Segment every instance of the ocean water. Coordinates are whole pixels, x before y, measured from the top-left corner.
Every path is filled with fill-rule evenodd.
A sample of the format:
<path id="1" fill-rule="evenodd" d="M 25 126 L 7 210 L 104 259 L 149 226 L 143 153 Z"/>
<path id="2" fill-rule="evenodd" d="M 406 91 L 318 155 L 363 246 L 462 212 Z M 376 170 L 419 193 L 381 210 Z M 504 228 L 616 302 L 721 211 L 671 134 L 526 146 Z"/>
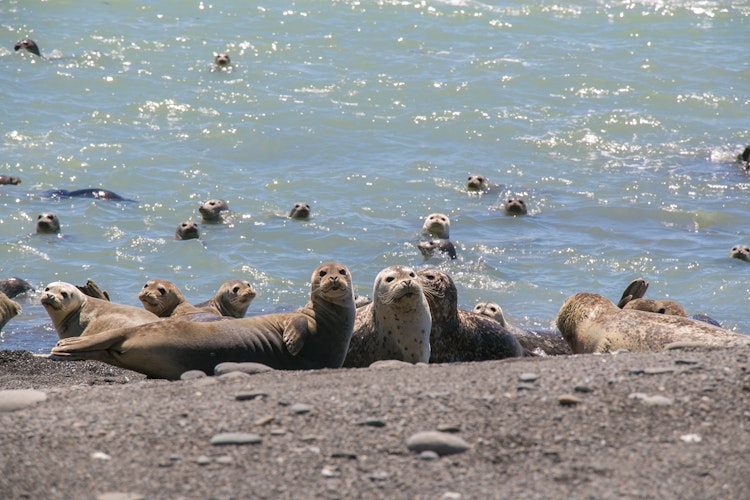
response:
<path id="1" fill-rule="evenodd" d="M 375 274 L 388 265 L 438 266 L 455 279 L 464 309 L 482 300 L 498 301 L 513 324 L 549 328 L 564 298 L 581 290 L 602 293 L 616 301 L 629 281 L 640 276 L 651 282 L 647 297 L 676 299 L 691 313 L 707 313 L 730 329 L 750 334 L 750 263 L 727 257 L 733 244 L 750 244 L 750 175 L 733 160 L 750 141 L 750 65 L 747 58 L 750 4 L 726 1 L 459 1 L 158 1 L 9 1 L 0 4 L 0 173 L 22 177 L 20 186 L 0 186 L 0 277 L 20 276 L 34 285 L 38 292 L 18 297 L 24 311 L 4 327 L 0 348 L 48 352 L 58 338 L 38 298 L 46 283 L 58 280 L 81 284 L 91 277 L 118 302 L 140 305 L 136 294 L 148 279 L 158 277 L 176 282 L 192 302 L 204 301 L 227 279 L 244 276 L 259 290 L 248 314 L 291 309 L 307 301 L 310 273 L 321 261 L 338 260 L 350 267 L 358 294 L 371 295 Z M 458 259 L 423 258 L 416 246 L 423 219 L 433 211 L 448 214 Z M 231 211 L 224 224 L 200 224 L 201 240 L 174 241 L 174 230 L 183 219 L 199 220 L 198 205 L 211 197 L 227 200 Z M 103 187 L 135 202 L 43 198 L 45 190 Z M 35 235 L 35 217 L 44 210 L 59 214 L 62 235 Z M 469 194 L 463 185 L 469 174 L 485 174 L 497 187 L 483 195 Z M 522 196 L 531 210 L 527 216 L 509 217 L 497 208 L 509 196 Z M 308 222 L 284 217 L 296 201 L 309 202 L 314 214 Z M 17 40 L 36 39 L 45 58 L 12 49 Z M 213 53 L 227 51 L 234 63 L 228 71 L 212 67 Z"/>

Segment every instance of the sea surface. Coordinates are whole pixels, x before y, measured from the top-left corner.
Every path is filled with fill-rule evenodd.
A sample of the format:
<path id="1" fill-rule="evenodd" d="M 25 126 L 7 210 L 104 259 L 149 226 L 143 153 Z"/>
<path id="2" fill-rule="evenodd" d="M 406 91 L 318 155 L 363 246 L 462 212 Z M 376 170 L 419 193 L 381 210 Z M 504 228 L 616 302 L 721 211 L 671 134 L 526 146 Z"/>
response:
<path id="1" fill-rule="evenodd" d="M 245 277 L 259 290 L 248 315 L 292 309 L 307 301 L 311 271 L 322 261 L 337 260 L 350 267 L 358 294 L 371 295 L 376 274 L 387 265 L 436 266 L 454 277 L 463 309 L 487 299 L 500 303 L 512 324 L 547 329 L 566 296 L 581 291 L 598 292 L 616 301 L 629 281 L 641 276 L 651 283 L 646 297 L 678 300 L 690 314 L 706 313 L 731 330 L 750 334 L 750 263 L 728 257 L 733 244 L 750 244 L 750 175 L 734 159 L 750 141 L 750 3 L 728 1 L 473 1 L 467 0 L 215 1 L 2 1 L 0 11 L 0 174 L 20 176 L 22 184 L 0 186 L 0 278 L 19 276 L 37 289 L 17 298 L 24 310 L 2 330 L 0 348 L 48 352 L 58 338 L 39 299 L 46 283 L 59 280 L 82 284 L 91 277 L 118 302 L 140 306 L 136 294 L 150 277 L 175 281 L 191 302 L 207 300 L 225 279 Z M 458 259 L 424 258 L 416 246 L 424 218 L 435 211 L 448 215 Z M 231 210 L 224 224 L 200 224 L 201 240 L 175 241 L 173 234 L 181 220 L 199 220 L 198 205 L 209 198 L 226 199 Z M 45 198 L 45 190 L 104 187 L 135 201 Z M 56 212 L 63 227 L 60 235 L 35 235 L 35 217 L 46 210 Z M 523 196 L 530 210 L 527 216 L 509 217 L 498 207 L 510 196 Z M 496 187 L 483 194 L 468 194 L 464 183 L 470 174 L 484 174 Z M 307 222 L 285 217 L 298 200 L 311 204 L 313 215 Z M 37 41 L 44 59 L 12 47 L 26 36 Z M 220 71 L 212 65 L 214 52 L 229 52 L 233 65 Z"/>

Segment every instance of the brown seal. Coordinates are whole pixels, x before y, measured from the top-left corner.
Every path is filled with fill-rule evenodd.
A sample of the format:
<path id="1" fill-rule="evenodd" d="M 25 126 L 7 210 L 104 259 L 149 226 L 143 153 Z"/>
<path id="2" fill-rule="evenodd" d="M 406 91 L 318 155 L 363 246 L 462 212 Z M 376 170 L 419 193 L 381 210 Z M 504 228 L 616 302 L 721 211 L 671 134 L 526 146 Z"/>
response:
<path id="1" fill-rule="evenodd" d="M 59 219 L 57 215 L 51 212 L 45 212 L 37 216 L 36 225 L 36 232 L 42 234 L 55 234 L 60 232 L 60 223 Z"/>
<path id="2" fill-rule="evenodd" d="M 302 202 L 296 202 L 292 207 L 288 215 L 289 218 L 301 220 L 308 219 L 311 213 L 311 209 L 309 204 Z"/>
<path id="3" fill-rule="evenodd" d="M 746 261 L 750 261 L 750 246 L 739 244 L 732 247 L 729 253 L 730 258 L 735 258 Z"/>
<path id="4" fill-rule="evenodd" d="M 663 299 L 656 300 L 654 299 L 639 298 L 628 301 L 623 307 L 623 309 L 632 309 L 644 311 L 661 314 L 673 315 L 686 317 L 688 316 L 684 308 L 678 303 L 676 301 Z"/>
<path id="5" fill-rule="evenodd" d="M 26 38 L 17 42 L 14 46 L 14 51 L 19 51 L 17 50 L 23 49 L 31 53 L 41 57 L 40 51 L 36 42 L 28 38 Z"/>
<path id="6" fill-rule="evenodd" d="M 582 292 L 566 298 L 556 318 L 557 326 L 575 354 L 586 353 L 603 353 L 623 349 L 634 351 L 653 350 L 660 350 L 674 343 L 687 342 L 718 346 L 748 341 L 750 337 L 732 332 L 708 323 L 680 316 L 659 314 L 631 309 L 620 309 L 608 299 L 598 294 Z"/>
<path id="7" fill-rule="evenodd" d="M 187 220 L 189 221 L 184 221 L 179 224 L 175 232 L 174 239 L 178 240 L 199 239 L 199 228 L 197 223 L 191 220 Z"/>
<path id="8" fill-rule="evenodd" d="M 21 179 L 19 177 L 13 176 L 4 175 L 0 175 L 0 185 L 16 185 L 21 183 Z"/>
<path id="9" fill-rule="evenodd" d="M 276 313 L 226 321 L 206 322 L 192 322 L 174 318 L 166 319 L 154 324 L 113 330 L 93 336 L 60 340 L 52 350 L 52 355 L 72 359 L 93 359 L 142 373 L 153 378 L 178 379 L 182 373 L 191 370 L 200 370 L 212 374 L 215 366 L 223 362 L 256 362 L 278 369 L 312 369 L 341 367 L 347 352 L 356 314 L 351 276 L 347 268 L 341 264 L 331 262 L 319 265 L 312 274 L 310 299 L 305 306 L 288 313 Z"/>
<path id="10" fill-rule="evenodd" d="M 214 53 L 214 64 L 218 67 L 227 67 L 231 65 L 231 61 L 230 56 L 226 53 Z"/>
<path id="11" fill-rule="evenodd" d="M 223 219 L 223 214 L 229 210 L 227 202 L 220 199 L 209 199 L 201 204 L 198 210 L 201 215 L 203 221 L 213 223 L 221 222 Z"/>
<path id="12" fill-rule="evenodd" d="M 503 208 L 506 214 L 511 215 L 524 215 L 528 213 L 525 201 L 521 198 L 509 198 L 504 201 Z"/>
<path id="13" fill-rule="evenodd" d="M 429 307 L 416 272 L 409 266 L 394 265 L 381 270 L 376 277 L 373 289 L 373 301 L 357 309 L 356 320 L 348 354 L 344 363 L 344 367 L 366 367 L 378 360 L 397 360 L 413 363 L 422 362 L 427 363 L 430 359 L 430 338 L 431 320 Z"/>
<path id="14" fill-rule="evenodd" d="M 42 293 L 41 302 L 51 319 L 59 337 L 64 338 L 91 335 L 116 328 L 127 326 L 134 326 L 161 320 L 157 316 L 138 307 L 114 303 L 109 301 L 87 296 L 72 284 L 63 282 L 54 282 L 47 285 Z"/>
<path id="15" fill-rule="evenodd" d="M 472 192 L 476 192 L 485 191 L 489 190 L 490 185 L 488 179 L 484 175 L 478 174 L 472 174 L 468 176 L 465 186 L 467 190 Z"/>
<path id="16" fill-rule="evenodd" d="M 21 306 L 16 302 L 12 300 L 4 293 L 0 291 L 0 331 L 6 323 L 16 316 L 21 312 Z"/>
<path id="17" fill-rule="evenodd" d="M 194 306 L 200 309 L 214 308 L 220 315 L 229 317 L 240 318 L 245 317 L 248 308 L 251 302 L 257 295 L 256 291 L 248 281 L 240 279 L 232 279 L 223 283 L 212 298 L 207 301 L 196 304 Z"/>
<path id="18" fill-rule="evenodd" d="M 440 213 L 432 213 L 425 218 L 422 229 L 423 233 L 427 234 L 433 237 L 438 238 L 449 239 L 450 235 L 450 220 L 447 215 Z"/>
<path id="19" fill-rule="evenodd" d="M 475 305 L 473 309 L 473 313 L 485 315 L 497 321 L 507 330 L 514 335 L 524 349 L 533 355 L 542 356 L 561 355 L 572 354 L 570 348 L 557 330 L 529 330 L 518 327 L 508 322 L 505 317 L 502 309 L 497 303 L 486 301 Z"/>
<path id="20" fill-rule="evenodd" d="M 183 315 L 208 312 L 219 314 L 213 308 L 201 309 L 189 303 L 175 283 L 162 279 L 151 279 L 145 284 L 139 293 L 138 297 L 145 309 L 159 317 L 163 318 L 170 317 L 175 317 Z"/>
<path id="21" fill-rule="evenodd" d="M 430 363 L 437 363 L 499 359 L 524 356 L 524 350 L 515 337 L 497 322 L 485 316 L 458 308 L 458 293 L 453 280 L 450 276 L 435 268 L 428 268 L 419 271 L 418 276 L 423 285 L 430 309 L 432 320 L 430 339 L 431 350 Z"/>

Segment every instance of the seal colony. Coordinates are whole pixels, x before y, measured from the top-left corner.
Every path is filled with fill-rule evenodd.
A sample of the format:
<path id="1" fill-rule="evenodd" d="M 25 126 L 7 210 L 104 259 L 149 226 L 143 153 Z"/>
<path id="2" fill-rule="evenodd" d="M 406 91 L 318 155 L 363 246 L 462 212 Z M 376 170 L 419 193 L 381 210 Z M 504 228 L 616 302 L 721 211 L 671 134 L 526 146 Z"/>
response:
<path id="1" fill-rule="evenodd" d="M 311 275 L 310 298 L 307 304 L 289 313 L 276 313 L 226 321 L 208 322 L 192 322 L 173 318 L 129 328 L 114 329 L 95 335 L 60 340 L 51 352 L 52 356 L 68 359 L 87 359 L 96 360 L 142 373 L 152 378 L 178 379 L 185 372 L 197 369 L 213 375 L 215 365 L 224 362 L 258 362 L 273 368 L 290 370 L 303 369 L 338 368 L 342 366 L 349 346 L 356 314 L 351 276 L 347 267 L 334 261 L 318 265 Z"/>

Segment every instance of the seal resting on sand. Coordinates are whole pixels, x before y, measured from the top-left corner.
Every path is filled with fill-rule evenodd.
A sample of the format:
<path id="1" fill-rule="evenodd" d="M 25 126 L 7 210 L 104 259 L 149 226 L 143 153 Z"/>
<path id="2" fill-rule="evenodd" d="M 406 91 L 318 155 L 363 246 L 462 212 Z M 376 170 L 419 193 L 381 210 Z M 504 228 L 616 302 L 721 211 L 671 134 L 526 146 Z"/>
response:
<path id="1" fill-rule="evenodd" d="M 366 367 L 378 360 L 396 360 L 414 363 L 421 362 L 427 363 L 430 359 L 430 339 L 431 319 L 429 307 L 416 272 L 410 266 L 394 265 L 381 270 L 376 277 L 373 288 L 373 301 L 357 309 L 356 320 L 349 350 L 344 363 L 344 367 Z"/>
<path id="2" fill-rule="evenodd" d="M 435 268 L 419 270 L 418 275 L 425 291 L 432 318 L 430 341 L 431 350 L 430 363 L 439 363 L 499 359 L 524 356 L 524 350 L 516 338 L 496 321 L 485 316 L 458 308 L 457 289 L 451 277 Z"/>
<path id="3" fill-rule="evenodd" d="M 701 321 L 679 316 L 659 314 L 631 309 L 621 309 L 605 297 L 593 293 L 581 292 L 567 298 L 560 309 L 555 322 L 574 354 L 587 353 L 604 353 L 622 349 L 634 351 L 659 350 L 676 343 L 695 343 L 714 346 L 725 346 L 740 342 L 747 343 L 750 337 L 732 332 Z"/>
<path id="4" fill-rule="evenodd" d="M 251 302 L 257 295 L 256 291 L 248 281 L 240 279 L 232 279 L 223 283 L 212 298 L 207 301 L 196 304 L 194 306 L 200 309 L 214 308 L 220 315 L 229 317 L 240 318 L 245 317 L 248 308 Z"/>
<path id="5" fill-rule="evenodd" d="M 87 296 L 74 285 L 64 282 L 52 282 L 45 287 L 41 298 L 41 302 L 51 319 L 60 339 L 94 334 L 126 326 L 134 326 L 161 320 L 157 316 L 138 307 L 115 303 L 105 300 Z"/>
<path id="6" fill-rule="evenodd" d="M 21 312 L 21 306 L 16 302 L 12 300 L 4 293 L 0 292 L 0 331 L 7 322 L 16 316 Z"/>
<path id="7" fill-rule="evenodd" d="M 306 305 L 292 312 L 254 316 L 235 320 L 200 323 L 171 318 L 153 324 L 107 331 L 98 335 L 60 340 L 52 350 L 52 355 L 72 359 L 93 359 L 142 373 L 152 378 L 178 379 L 182 373 L 191 370 L 201 370 L 212 375 L 215 366 L 223 362 L 256 362 L 278 369 L 313 369 L 341 367 L 347 352 L 356 314 L 351 276 L 348 269 L 340 263 L 330 262 L 319 265 L 312 274 L 310 298 Z"/>

